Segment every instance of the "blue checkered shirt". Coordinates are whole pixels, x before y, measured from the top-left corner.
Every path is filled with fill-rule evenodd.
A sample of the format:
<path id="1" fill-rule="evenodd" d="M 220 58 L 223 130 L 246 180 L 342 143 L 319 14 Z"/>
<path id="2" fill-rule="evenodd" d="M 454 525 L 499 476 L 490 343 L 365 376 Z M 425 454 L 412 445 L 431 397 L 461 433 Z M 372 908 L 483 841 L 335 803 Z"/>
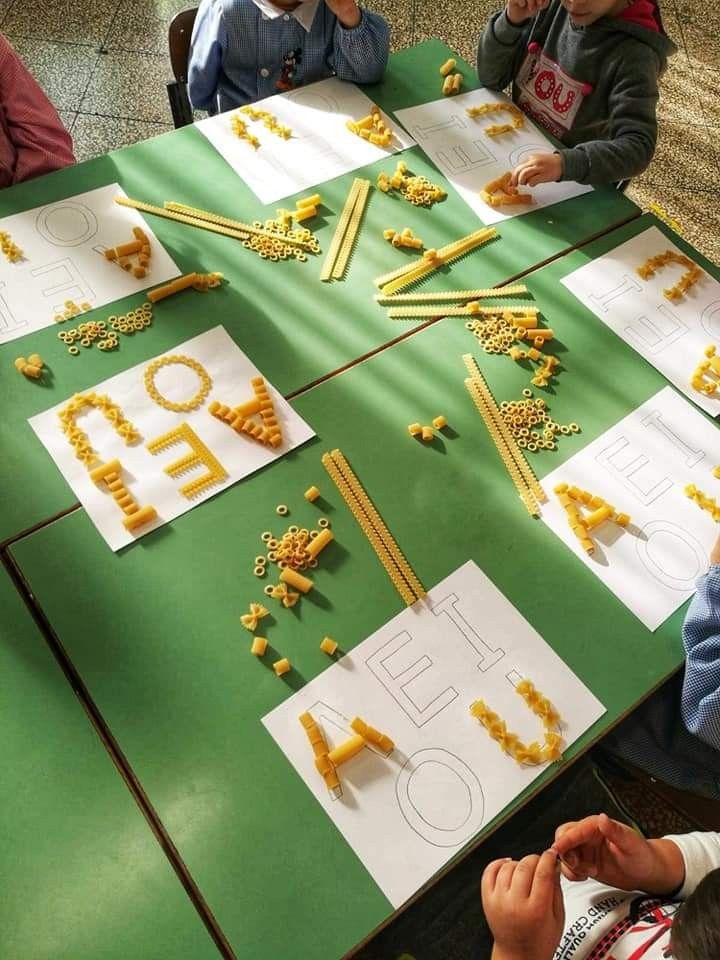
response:
<path id="1" fill-rule="evenodd" d="M 683 627 L 683 641 L 686 657 L 684 676 L 680 675 L 664 686 L 605 739 L 603 745 L 656 777 L 676 787 L 714 798 L 720 798 L 720 565 L 714 565 L 697 583 L 697 592 L 688 609 Z"/>
<path id="2" fill-rule="evenodd" d="M 355 28 L 345 29 L 323 0 L 319 2 L 310 30 L 306 30 L 292 15 L 269 18 L 250 0 L 202 0 L 193 29 L 188 77 L 188 93 L 193 107 L 214 113 L 226 110 L 273 95 L 292 86 L 298 86 L 335 75 L 342 80 L 359 83 L 376 83 L 382 79 L 389 54 L 389 27 L 381 16 L 362 9 L 360 22 Z"/>

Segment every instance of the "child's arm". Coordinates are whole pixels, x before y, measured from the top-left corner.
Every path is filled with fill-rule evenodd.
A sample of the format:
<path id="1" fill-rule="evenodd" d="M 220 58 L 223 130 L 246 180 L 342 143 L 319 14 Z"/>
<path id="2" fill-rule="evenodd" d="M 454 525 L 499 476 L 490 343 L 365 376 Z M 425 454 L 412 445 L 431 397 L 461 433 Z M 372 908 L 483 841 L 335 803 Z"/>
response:
<path id="1" fill-rule="evenodd" d="M 479 43 L 477 57 L 477 72 L 480 83 L 485 87 L 495 90 L 502 90 L 512 82 L 518 70 L 520 58 L 525 50 L 534 15 L 548 6 L 550 0 L 508 0 L 506 8 L 491 18 L 484 31 Z"/>
<path id="2" fill-rule="evenodd" d="M 604 184 L 622 181 L 641 173 L 649 164 L 654 154 L 657 137 L 656 107 L 658 98 L 658 61 L 656 55 L 649 47 L 638 50 L 633 47 L 633 68 L 623 73 L 619 70 L 608 104 L 607 138 L 600 140 L 591 140 L 571 148 L 560 148 L 558 152 L 562 160 L 563 168 L 560 180 L 589 184 Z M 638 64 L 639 57 L 645 57 L 645 62 Z"/>
<path id="3" fill-rule="evenodd" d="M 365 9 L 361 10 L 353 0 L 326 0 L 327 6 L 337 17 L 333 45 L 333 64 L 336 75 L 341 80 L 358 83 L 376 83 L 381 81 L 385 71 L 389 54 L 390 34 L 388 25 L 384 18 Z"/>
<path id="4" fill-rule="evenodd" d="M 686 663 L 681 704 L 682 718 L 688 730 L 713 748 L 720 750 L 720 539 L 719 537 L 710 556 L 711 566 L 707 574 L 699 581 L 696 594 L 688 610 L 683 627 L 683 641 L 686 653 Z"/>
<path id="5" fill-rule="evenodd" d="M 188 74 L 188 95 L 193 108 L 206 110 L 213 113 L 217 110 L 216 96 L 224 56 L 227 45 L 227 33 L 220 0 L 202 0 L 193 26 Z"/>
<path id="6" fill-rule="evenodd" d="M 556 855 L 552 850 L 539 855 L 527 856 L 517 863 L 509 859 L 495 861 L 489 864 L 483 873 L 481 891 L 484 913 L 494 938 L 492 960 L 552 960 L 563 932 L 565 913 Z"/>
<path id="7" fill-rule="evenodd" d="M 3 115 L 3 125 L 15 151 L 15 161 L 11 182 L 18 183 L 74 163 L 71 138 L 49 100 L 5 38 L 0 34 L 0 109 Z"/>

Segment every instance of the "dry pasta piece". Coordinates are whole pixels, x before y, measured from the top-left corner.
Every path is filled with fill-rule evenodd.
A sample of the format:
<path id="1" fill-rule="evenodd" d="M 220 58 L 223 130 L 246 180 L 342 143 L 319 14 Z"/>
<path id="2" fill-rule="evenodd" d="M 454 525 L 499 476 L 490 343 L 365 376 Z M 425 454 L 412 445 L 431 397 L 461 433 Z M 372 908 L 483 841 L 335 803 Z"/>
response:
<path id="1" fill-rule="evenodd" d="M 329 759 L 329 748 L 325 738 L 316 721 L 308 711 L 299 716 L 299 720 L 305 731 L 314 754 L 316 768 L 325 781 L 326 786 L 332 797 L 336 799 L 342 796 L 342 790 L 335 766 Z"/>
<path id="2" fill-rule="evenodd" d="M 255 602 L 251 602 L 249 606 L 249 613 L 240 616 L 241 625 L 251 632 L 255 633 L 259 621 L 269 615 L 269 610 L 263 604 Z"/>
<path id="3" fill-rule="evenodd" d="M 125 515 L 122 522 L 126 529 L 131 532 L 157 518 L 156 509 L 150 505 L 140 507 L 125 487 L 121 479 L 122 466 L 119 460 L 115 459 L 90 468 L 90 479 L 97 484 L 104 483 Z"/>
<path id="4" fill-rule="evenodd" d="M 382 147 L 389 147 L 393 138 L 393 131 L 385 122 L 379 109 L 376 105 L 372 105 L 370 114 L 356 121 L 351 119 L 345 122 L 347 129 L 363 139 Z"/>
<path id="5" fill-rule="evenodd" d="M 518 129 L 522 129 L 525 124 L 525 117 L 523 113 L 514 103 L 487 103 L 474 106 L 467 109 L 467 115 L 472 118 L 503 113 L 510 113 L 512 122 L 485 127 L 484 131 L 487 136 L 494 137 Z"/>
<path id="6" fill-rule="evenodd" d="M 663 291 L 664 296 L 671 301 L 678 301 L 703 277 L 703 271 L 693 260 L 685 255 L 669 250 L 649 258 L 636 271 L 641 278 L 646 280 L 655 275 L 656 271 L 672 263 L 679 264 L 685 267 L 686 271 L 677 283 Z"/>
<path id="7" fill-rule="evenodd" d="M 320 644 L 320 649 L 329 656 L 333 656 L 336 652 L 338 648 L 338 643 L 330 637 L 324 637 Z"/>
<path id="8" fill-rule="evenodd" d="M 189 499 L 205 491 L 209 486 L 223 482 L 228 478 L 228 473 L 220 462 L 187 423 L 183 422 L 176 428 L 148 442 L 147 449 L 154 454 L 177 442 L 184 442 L 191 448 L 191 452 L 166 466 L 163 471 L 171 477 L 177 477 L 200 465 L 207 467 L 207 472 L 180 487 L 180 493 Z"/>
<path id="9" fill-rule="evenodd" d="M 289 659 L 283 658 L 273 663 L 273 669 L 276 675 L 279 677 L 289 672 L 292 668 Z"/>
<path id="10" fill-rule="evenodd" d="M 208 373 L 199 361 L 187 356 L 179 355 L 170 355 L 155 359 L 146 369 L 144 375 L 144 383 L 146 391 L 154 402 L 165 409 L 175 412 L 188 412 L 202 405 L 208 395 L 212 385 L 212 381 Z M 196 372 L 202 384 L 196 394 L 188 401 L 181 403 L 170 401 L 160 394 L 154 382 L 155 375 L 160 368 L 176 364 L 185 366 Z"/>
<path id="11" fill-rule="evenodd" d="M 282 429 L 274 407 L 274 403 L 264 380 L 260 375 L 250 380 L 254 395 L 253 399 L 234 407 L 214 401 L 209 405 L 208 412 L 216 418 L 228 424 L 235 432 L 244 434 L 261 443 L 275 448 L 281 445 L 283 440 Z M 260 424 L 254 417 L 259 413 L 261 420 Z"/>
<path id="12" fill-rule="evenodd" d="M 4 231 L 0 231 L 0 249 L 7 260 L 11 263 L 17 262 L 23 259 L 23 252 L 19 246 L 14 243 L 9 233 Z"/>
<path id="13" fill-rule="evenodd" d="M 114 430 L 129 444 L 140 439 L 140 434 L 130 421 L 126 420 L 122 411 L 109 397 L 91 392 L 76 395 L 58 412 L 61 428 L 76 451 L 76 457 L 89 467 L 100 462 L 98 455 L 91 449 L 87 435 L 76 424 L 76 417 L 87 408 L 94 407 L 101 410 L 106 419 L 112 424 Z"/>
<path id="14" fill-rule="evenodd" d="M 526 460 L 519 442 L 515 438 L 507 425 L 484 377 L 472 355 L 468 354 L 462 357 L 470 376 L 465 381 L 465 385 L 486 425 L 488 431 L 525 507 L 531 515 L 539 515 L 538 501 L 545 500 L 545 494 L 532 469 Z"/>
<path id="15" fill-rule="evenodd" d="M 481 199 L 490 206 L 495 207 L 510 205 L 532 204 L 534 202 L 531 194 L 519 192 L 517 187 L 513 186 L 511 182 L 512 173 L 508 172 L 502 176 L 486 184 L 480 192 Z"/>
<path id="16" fill-rule="evenodd" d="M 515 690 L 525 701 L 531 711 L 542 720 L 544 731 L 544 744 L 536 742 L 524 744 L 517 735 L 507 730 L 506 723 L 498 714 L 491 710 L 483 700 L 478 700 L 471 704 L 470 712 L 485 728 L 490 736 L 500 745 L 501 749 L 520 764 L 533 765 L 560 760 L 562 753 L 563 737 L 554 729 L 562 723 L 559 713 L 547 698 L 537 690 L 530 680 L 524 679 L 517 684 Z"/>
<path id="17" fill-rule="evenodd" d="M 380 560 L 394 585 L 408 606 L 425 596 L 425 590 L 359 481 L 348 462 L 340 450 L 336 449 L 323 455 L 322 462 L 342 496 Z M 325 529 L 310 544 L 310 550 L 327 534 L 332 535 L 330 529 Z"/>

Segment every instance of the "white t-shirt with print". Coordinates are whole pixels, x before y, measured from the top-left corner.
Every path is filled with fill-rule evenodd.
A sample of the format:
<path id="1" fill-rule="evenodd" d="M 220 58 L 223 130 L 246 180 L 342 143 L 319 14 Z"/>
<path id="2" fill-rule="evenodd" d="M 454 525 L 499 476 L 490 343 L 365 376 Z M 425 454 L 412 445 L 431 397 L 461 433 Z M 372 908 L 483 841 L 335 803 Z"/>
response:
<path id="1" fill-rule="evenodd" d="M 672 920 L 682 900 L 686 899 L 709 872 L 720 866 L 720 833 L 692 833 L 687 835 L 666 837 L 679 847 L 685 863 L 685 882 L 675 898 L 658 898 L 635 892 L 622 891 L 592 880 L 575 883 L 562 880 L 566 914 L 565 929 L 554 960 L 664 960 L 668 955 Z"/>

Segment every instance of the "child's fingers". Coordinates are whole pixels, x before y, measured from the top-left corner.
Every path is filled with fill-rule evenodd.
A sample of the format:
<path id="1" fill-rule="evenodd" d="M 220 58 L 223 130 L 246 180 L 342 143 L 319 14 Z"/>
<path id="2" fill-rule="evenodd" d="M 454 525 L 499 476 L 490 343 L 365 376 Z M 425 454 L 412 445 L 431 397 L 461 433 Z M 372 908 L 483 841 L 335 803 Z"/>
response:
<path id="1" fill-rule="evenodd" d="M 598 819 L 598 829 L 605 840 L 611 847 L 615 848 L 614 853 L 628 856 L 632 854 L 637 846 L 638 836 L 632 829 L 621 823 L 615 820 L 610 819 L 607 815 L 601 814 Z"/>
<path id="2" fill-rule="evenodd" d="M 579 866 L 572 868 L 568 867 L 565 863 L 561 863 L 561 869 L 562 875 L 572 882 L 579 882 L 588 879 L 587 873 Z"/>
<path id="3" fill-rule="evenodd" d="M 556 833 L 553 849 L 564 858 L 569 851 L 592 843 L 596 844 L 602 841 L 602 835 L 599 829 L 599 817 L 597 815 L 587 817 L 580 821 L 566 825 L 567 828 L 560 833 L 560 827 Z"/>
<path id="4" fill-rule="evenodd" d="M 578 822 L 576 821 L 569 821 L 557 827 L 555 833 L 555 839 L 556 843 L 553 844 L 553 848 L 555 848 L 559 839 L 570 830 L 576 827 Z"/>
<path id="5" fill-rule="evenodd" d="M 481 881 L 481 894 L 484 896 L 494 891 L 497 882 L 497 878 L 501 867 L 509 861 L 509 858 L 501 858 L 488 864 L 483 873 Z"/>
<path id="6" fill-rule="evenodd" d="M 518 181 L 519 185 L 534 186 L 539 182 L 543 182 L 543 171 L 541 165 L 535 163 L 529 164 L 519 172 Z"/>
<path id="7" fill-rule="evenodd" d="M 545 903 L 549 904 L 553 902 L 555 888 L 559 886 L 559 876 L 557 868 L 557 856 L 553 850 L 547 850 L 539 857 L 535 858 L 535 868 L 533 872 L 530 894 L 530 899 L 535 902 Z"/>
<path id="8" fill-rule="evenodd" d="M 519 863 L 511 860 L 507 860 L 502 865 L 498 873 L 495 886 L 496 890 L 507 891 L 511 888 L 514 874 Z"/>
<path id="9" fill-rule="evenodd" d="M 512 878 L 512 885 L 513 893 L 517 894 L 520 898 L 525 899 L 529 896 L 533 886 L 534 878 L 540 858 L 536 855 L 529 855 L 522 858 L 516 865 Z"/>

